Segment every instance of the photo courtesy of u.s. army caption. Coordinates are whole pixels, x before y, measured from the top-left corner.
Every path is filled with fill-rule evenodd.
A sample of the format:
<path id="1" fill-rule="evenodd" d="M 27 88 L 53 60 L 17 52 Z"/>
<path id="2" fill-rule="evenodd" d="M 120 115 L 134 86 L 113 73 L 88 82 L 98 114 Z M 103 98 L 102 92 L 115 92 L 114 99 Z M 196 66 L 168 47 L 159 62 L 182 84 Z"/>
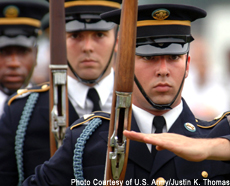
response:
<path id="1" fill-rule="evenodd" d="M 194 40 L 191 30 L 191 26 L 192 22 L 198 19 L 206 17 L 206 11 L 196 7 L 178 4 L 148 4 L 138 6 L 137 32 L 136 43 L 135 68 L 134 72 L 135 76 L 135 80 L 132 98 L 132 108 L 133 112 L 131 126 L 131 130 L 147 134 L 164 132 L 175 133 L 194 138 L 213 138 L 230 134 L 230 128 L 229 123 L 226 117 L 227 113 L 218 120 L 208 122 L 196 119 L 181 95 L 185 78 L 188 76 L 191 59 L 190 60 L 189 49 L 190 43 Z M 36 167 L 35 174 L 27 179 L 23 182 L 23 186 L 34 185 L 44 186 L 53 185 L 78 185 L 77 181 L 86 185 L 103 185 L 105 166 L 110 115 L 102 112 L 95 112 L 92 116 L 80 118 L 72 126 L 67 129 L 63 145 L 59 148 L 51 159 L 43 164 Z M 213 161 L 207 160 L 199 162 L 192 162 L 184 160 L 168 150 L 160 151 L 156 151 L 154 146 L 136 141 L 130 141 L 128 161 L 125 177 L 123 185 L 156 185 L 159 181 L 165 185 L 207 185 L 209 180 L 215 182 L 220 181 L 221 185 L 225 185 L 230 177 L 230 168 L 229 163 L 222 161 Z M 121 10 L 117 10 L 100 15 L 102 19 L 119 24 Z"/>
<path id="2" fill-rule="evenodd" d="M 37 1 L 32 2 L 28 1 L 1 0 L 0 5 L 1 14 L 0 17 L 0 29 L 1 33 L 0 38 L 0 98 L 0 116 L 3 114 L 4 105 L 9 97 L 16 92 L 19 88 L 25 88 L 32 85 L 30 83 L 30 79 L 37 63 L 37 52 L 38 48 L 37 43 L 37 38 L 39 34 L 40 26 L 40 20 L 44 14 L 48 12 L 48 3 L 44 1 L 40 3 Z M 39 6 L 35 8 L 35 6 Z"/>
<path id="3" fill-rule="evenodd" d="M 117 24 L 101 20 L 100 14 L 109 11 L 120 8 L 121 0 L 107 1 L 65 0 L 66 38 L 68 67 L 68 77 L 69 119 L 69 124 L 71 124 L 79 118 L 86 114 L 90 114 L 94 111 L 99 111 L 110 112 L 111 110 L 114 78 L 114 72 L 113 68 L 114 62 L 114 54 L 117 49 Z M 50 159 L 50 149 L 49 126 L 50 117 L 49 106 L 49 96 L 50 84 L 43 84 L 40 86 L 24 89 L 11 97 L 7 105 L 4 110 L 4 114 L 0 121 L 0 183 L 4 185 L 19 185 L 24 179 L 33 174 L 36 166 Z M 8 4 L 13 6 L 22 12 L 23 10 L 32 16 L 34 13 L 41 14 L 45 8 L 47 14 L 48 7 L 47 2 L 42 1 L 25 1 L 6 1 Z"/>

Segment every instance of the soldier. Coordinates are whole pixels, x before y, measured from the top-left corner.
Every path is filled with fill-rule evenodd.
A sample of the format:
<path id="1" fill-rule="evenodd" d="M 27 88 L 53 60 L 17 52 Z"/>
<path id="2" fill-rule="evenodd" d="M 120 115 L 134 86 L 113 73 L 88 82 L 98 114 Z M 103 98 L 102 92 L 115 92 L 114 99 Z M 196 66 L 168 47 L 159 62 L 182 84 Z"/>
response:
<path id="1" fill-rule="evenodd" d="M 66 22 L 66 32 L 67 56 L 69 68 L 68 71 L 68 87 L 69 109 L 69 123 L 72 123 L 84 114 L 91 113 L 93 109 L 98 110 L 100 109 L 109 113 L 111 109 L 114 77 L 114 70 L 112 69 L 113 61 L 113 54 L 116 50 L 117 40 L 117 26 L 113 23 L 101 20 L 99 14 L 101 13 L 119 8 L 121 4 L 121 0 L 96 1 L 94 0 L 65 0 Z M 8 105 L 5 109 L 5 113 L 0 122 L 0 163 L 0 183 L 4 183 L 4 185 L 16 185 L 18 181 L 21 182 L 25 178 L 34 173 L 34 168 L 50 158 L 49 131 L 49 84 L 43 84 L 42 86 L 25 89 L 20 92 L 9 100 Z M 98 93 L 100 99 L 96 109 L 89 97 L 87 99 L 88 90 L 90 91 L 89 95 L 94 96 Z"/>
<path id="2" fill-rule="evenodd" d="M 17 91 L 18 89 L 27 87 L 28 85 L 35 66 L 36 66 L 37 52 L 37 37 L 39 33 L 40 24 L 40 20 L 44 14 L 48 12 L 48 3 L 35 0 L 32 4 L 30 1 L 24 1 L 2 0 L 0 6 L 1 4 L 1 14 L 0 29 L 1 33 L 0 38 L 0 98 L 1 96 L 0 105 L 0 115 L 2 115 L 4 105 L 8 97 Z M 31 6 L 36 6 L 38 3 L 38 7 L 33 9 L 35 12 L 28 11 L 28 7 L 25 7 L 25 4 L 29 2 L 31 3 Z M 38 8 L 41 6 L 41 9 Z"/>
<path id="3" fill-rule="evenodd" d="M 206 16 L 206 12 L 198 8 L 190 6 L 173 4 L 150 4 L 138 6 L 138 14 L 135 65 L 135 84 L 133 92 L 133 113 L 131 130 L 149 134 L 163 132 L 172 132 L 195 138 L 207 136 L 211 138 L 226 135 L 230 133 L 230 127 L 225 115 L 218 120 L 209 122 L 197 120 L 181 95 L 184 80 L 188 75 L 190 62 L 189 49 L 189 45 L 193 40 L 191 33 L 191 22 Z M 33 185 L 79 185 L 76 183 L 83 183 L 86 185 L 99 185 L 103 183 L 106 155 L 110 114 L 102 113 L 98 112 L 87 118 L 82 118 L 77 121 L 67 130 L 65 139 L 63 144 L 49 161 L 36 168 L 35 174 L 26 180 L 23 184 L 24 186 Z M 206 180 L 229 180 L 230 167 L 227 163 L 215 161 L 189 162 L 177 156 L 173 153 L 169 151 L 156 151 L 150 145 L 134 141 L 130 141 L 129 154 L 125 180 L 123 185 L 155 185 L 159 179 L 163 180 L 168 185 L 207 185 Z M 106 20 L 118 23 L 120 11 L 114 11 L 101 16 Z"/>

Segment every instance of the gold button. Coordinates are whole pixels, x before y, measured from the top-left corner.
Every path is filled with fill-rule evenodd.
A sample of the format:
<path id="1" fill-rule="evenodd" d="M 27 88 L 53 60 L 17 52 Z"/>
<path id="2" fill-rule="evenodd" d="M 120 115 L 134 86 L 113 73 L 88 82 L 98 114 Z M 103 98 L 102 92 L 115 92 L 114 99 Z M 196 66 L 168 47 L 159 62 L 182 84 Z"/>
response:
<path id="1" fill-rule="evenodd" d="M 18 91 L 17 89 L 17 94 L 21 95 L 22 94 L 23 94 L 28 91 L 26 90 L 28 89 L 19 89 Z"/>
<path id="2" fill-rule="evenodd" d="M 160 177 L 156 179 L 156 184 L 157 186 L 161 186 L 165 185 L 166 182 L 164 178 L 162 177 Z"/>
<path id="3" fill-rule="evenodd" d="M 204 170 L 201 174 L 203 178 L 207 178 L 208 177 L 208 173 L 205 171 Z"/>
<path id="4" fill-rule="evenodd" d="M 44 85 L 40 88 L 45 89 L 49 86 L 48 85 Z"/>

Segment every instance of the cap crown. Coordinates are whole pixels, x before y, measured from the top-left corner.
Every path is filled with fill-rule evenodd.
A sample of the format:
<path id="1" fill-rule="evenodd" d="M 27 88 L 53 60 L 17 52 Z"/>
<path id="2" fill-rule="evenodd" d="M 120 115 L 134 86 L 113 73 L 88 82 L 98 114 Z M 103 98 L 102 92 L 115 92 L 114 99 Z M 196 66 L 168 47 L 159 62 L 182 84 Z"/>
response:
<path id="1" fill-rule="evenodd" d="M 186 35 L 191 35 L 190 26 L 191 28 L 191 23 L 197 19 L 202 18 L 206 16 L 206 12 L 199 8 L 191 6 L 186 5 L 170 4 L 150 4 L 148 5 L 142 5 L 138 6 L 137 30 L 137 38 L 143 37 L 160 36 L 164 36 L 179 35 L 177 36 Z M 102 19 L 109 21 L 115 22 L 119 25 L 120 19 L 121 10 L 116 10 L 107 13 L 101 14 Z"/>
<path id="2" fill-rule="evenodd" d="M 65 4 L 66 22 L 67 22 L 66 27 L 66 31 L 68 32 L 83 31 L 89 30 L 98 31 L 106 31 L 111 29 L 116 25 L 113 23 L 107 23 L 106 21 L 102 20 L 101 19 L 100 14 L 106 12 L 118 9 L 120 8 L 122 0 L 65 0 Z"/>
<path id="3" fill-rule="evenodd" d="M 138 6 L 137 29 L 136 54 L 141 56 L 164 55 L 179 55 L 187 53 L 189 50 L 189 44 L 193 39 L 191 32 L 191 22 L 206 16 L 206 12 L 199 8 L 191 6 L 186 5 L 172 4 L 151 4 L 147 5 L 142 5 Z M 121 10 L 116 10 L 101 14 L 101 18 L 107 21 L 112 21 L 119 25 L 120 21 Z"/>
<path id="4" fill-rule="evenodd" d="M 121 5 L 122 0 L 65 0 L 65 6 L 66 14 L 80 14 L 84 13 L 89 14 L 99 14 L 116 9 L 119 9 Z"/>
<path id="5" fill-rule="evenodd" d="M 0 3 L 0 30 L 2 35 L 15 34 L 15 35 L 20 34 L 36 35 L 39 28 L 40 28 L 41 24 L 40 20 L 41 20 L 44 15 L 49 11 L 49 3 L 43 0 L 1 0 Z M 13 31 L 9 31 L 10 29 L 15 30 Z"/>
<path id="6" fill-rule="evenodd" d="M 36 37 L 38 36 L 41 24 L 41 20 L 44 15 L 49 12 L 49 3 L 43 0 L 1 0 L 0 3 L 0 47 L 13 46 L 17 46 L 30 47 L 35 46 L 36 42 Z"/>

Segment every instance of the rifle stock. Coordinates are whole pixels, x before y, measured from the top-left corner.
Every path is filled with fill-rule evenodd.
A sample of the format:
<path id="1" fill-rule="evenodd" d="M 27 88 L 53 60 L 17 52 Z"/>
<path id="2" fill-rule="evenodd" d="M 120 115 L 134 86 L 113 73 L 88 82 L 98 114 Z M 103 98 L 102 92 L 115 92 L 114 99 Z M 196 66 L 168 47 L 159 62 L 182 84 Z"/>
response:
<path id="1" fill-rule="evenodd" d="M 125 129 L 130 130 L 131 126 L 132 100 L 132 96 L 134 77 L 135 47 L 136 49 L 136 33 L 137 11 L 137 7 L 138 3 L 137 0 L 123 0 L 121 14 L 120 28 L 118 48 L 118 54 L 116 60 L 115 78 L 113 96 L 113 101 L 111 111 L 111 117 L 109 131 L 108 144 L 106 164 L 105 173 L 105 185 L 109 185 L 110 181 L 115 180 L 119 180 L 119 185 L 123 185 L 122 179 L 124 181 L 127 164 L 129 149 L 129 140 L 126 141 L 125 137 L 123 135 L 123 130 Z"/>
<path id="2" fill-rule="evenodd" d="M 65 25 L 65 17 L 64 0 L 50 0 L 50 57 L 51 55 L 50 62 L 51 60 L 50 69 L 50 102 L 50 152 L 52 156 L 62 143 L 63 138 L 64 140 L 65 130 L 68 126 L 68 104 L 67 81 L 67 65 L 66 48 Z"/>

